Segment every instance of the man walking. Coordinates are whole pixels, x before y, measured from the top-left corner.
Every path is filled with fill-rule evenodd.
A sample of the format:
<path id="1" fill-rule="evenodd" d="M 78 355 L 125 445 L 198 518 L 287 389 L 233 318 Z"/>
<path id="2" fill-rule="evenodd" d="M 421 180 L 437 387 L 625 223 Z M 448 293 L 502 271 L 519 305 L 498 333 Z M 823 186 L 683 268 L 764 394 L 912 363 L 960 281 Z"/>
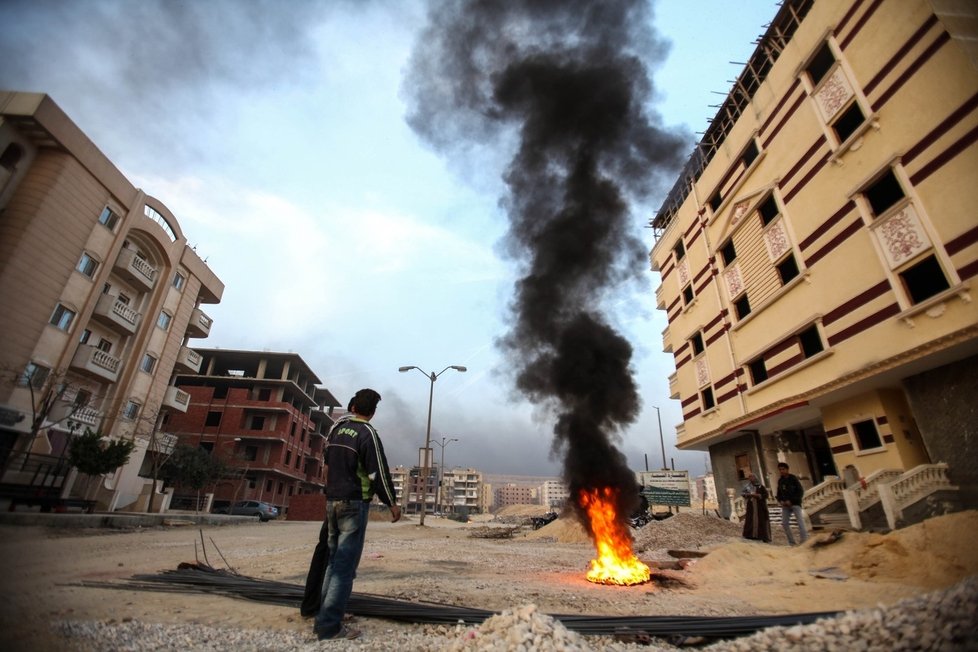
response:
<path id="1" fill-rule="evenodd" d="M 801 508 L 804 491 L 800 481 L 797 477 L 789 472 L 789 464 L 782 462 L 778 464 L 779 476 L 776 498 L 782 508 L 782 526 L 786 534 L 789 545 L 795 545 L 790 524 L 790 518 L 793 513 L 799 529 L 800 543 L 804 543 L 808 537 L 805 525 L 803 512 Z"/>
<path id="2" fill-rule="evenodd" d="M 390 508 L 392 523 L 400 520 L 401 510 L 397 504 L 391 474 L 378 433 L 369 422 L 374 415 L 381 396 L 373 389 L 362 389 L 351 399 L 350 406 L 353 416 L 331 431 L 324 455 L 327 468 L 325 526 L 327 530 L 328 560 L 321 590 L 322 601 L 315 620 L 314 630 L 320 640 L 356 639 L 360 631 L 342 624 L 342 619 L 352 590 L 353 580 L 363 551 L 370 502 L 374 494 Z"/>

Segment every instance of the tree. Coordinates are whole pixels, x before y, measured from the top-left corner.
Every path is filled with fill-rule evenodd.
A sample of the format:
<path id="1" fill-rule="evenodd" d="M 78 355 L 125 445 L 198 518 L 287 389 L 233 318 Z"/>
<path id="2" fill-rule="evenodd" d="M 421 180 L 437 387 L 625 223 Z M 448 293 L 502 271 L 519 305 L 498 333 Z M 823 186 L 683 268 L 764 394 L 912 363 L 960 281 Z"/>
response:
<path id="1" fill-rule="evenodd" d="M 41 430 L 69 421 L 81 410 L 89 405 L 96 398 L 82 385 L 74 383 L 68 376 L 67 370 L 61 369 L 53 372 L 49 369 L 31 362 L 21 371 L 13 371 L 9 368 L 5 369 L 4 374 L 8 383 L 27 390 L 30 398 L 30 447 L 37 438 Z M 52 414 L 59 401 L 65 405 L 64 413 L 53 419 Z"/>
<path id="2" fill-rule="evenodd" d="M 72 438 L 69 449 L 69 463 L 88 477 L 84 494 L 88 498 L 89 482 L 93 476 L 110 473 L 127 463 L 131 454 L 135 447 L 135 442 L 131 440 L 115 439 L 105 443 L 101 432 L 86 428 L 85 434 Z"/>
<path id="3" fill-rule="evenodd" d="M 222 460 L 213 458 L 208 451 L 201 448 L 184 444 L 178 444 L 162 466 L 160 473 L 165 480 L 179 486 L 192 489 L 197 493 L 198 503 L 201 490 L 224 475 L 226 466 Z"/>

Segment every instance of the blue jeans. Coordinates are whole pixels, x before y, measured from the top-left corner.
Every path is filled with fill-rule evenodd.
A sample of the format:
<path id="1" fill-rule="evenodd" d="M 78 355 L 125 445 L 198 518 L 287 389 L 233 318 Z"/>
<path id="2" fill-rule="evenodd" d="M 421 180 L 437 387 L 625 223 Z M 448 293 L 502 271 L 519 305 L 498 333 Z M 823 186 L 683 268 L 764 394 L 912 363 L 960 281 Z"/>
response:
<path id="1" fill-rule="evenodd" d="M 804 521 L 804 517 L 801 505 L 793 505 L 789 507 L 782 506 L 782 525 L 790 545 L 796 544 L 791 531 L 790 520 L 791 515 L 794 514 L 799 531 L 800 543 L 804 543 L 808 537 Z"/>
<path id="2" fill-rule="evenodd" d="M 316 616 L 314 629 L 318 635 L 328 637 L 340 632 L 342 620 L 352 589 L 353 582 L 363 549 L 369 509 L 369 503 L 365 501 L 356 500 L 352 501 L 326 501 L 326 526 L 328 530 L 328 540 L 329 558 L 321 590 L 322 602 Z"/>

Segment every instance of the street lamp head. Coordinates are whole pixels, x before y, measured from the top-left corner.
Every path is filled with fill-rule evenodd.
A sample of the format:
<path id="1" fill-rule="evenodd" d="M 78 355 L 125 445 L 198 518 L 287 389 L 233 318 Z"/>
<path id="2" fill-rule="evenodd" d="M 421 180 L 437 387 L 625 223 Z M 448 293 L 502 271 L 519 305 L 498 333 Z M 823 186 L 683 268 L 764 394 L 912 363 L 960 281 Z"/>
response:
<path id="1" fill-rule="evenodd" d="M 411 366 L 402 366 L 398 368 L 398 371 L 403 373 L 404 372 L 405 372 L 417 367 Z"/>
<path id="2" fill-rule="evenodd" d="M 466 372 L 467 370 L 468 369 L 464 366 L 458 365 L 452 365 L 451 368 L 460 372 Z"/>

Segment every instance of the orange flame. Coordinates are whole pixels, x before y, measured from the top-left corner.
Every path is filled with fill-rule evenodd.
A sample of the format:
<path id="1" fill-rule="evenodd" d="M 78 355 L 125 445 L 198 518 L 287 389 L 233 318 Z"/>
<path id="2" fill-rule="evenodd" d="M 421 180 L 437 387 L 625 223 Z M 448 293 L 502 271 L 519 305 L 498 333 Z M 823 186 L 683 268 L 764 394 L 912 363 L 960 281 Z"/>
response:
<path id="1" fill-rule="evenodd" d="M 585 508 L 590 524 L 595 546 L 597 550 L 597 558 L 591 560 L 587 578 L 591 582 L 607 584 L 631 585 L 649 582 L 651 574 L 649 567 L 636 558 L 632 548 L 632 537 L 626 526 L 616 516 L 615 489 L 607 487 L 602 489 L 582 490 L 580 497 L 581 505 Z"/>

